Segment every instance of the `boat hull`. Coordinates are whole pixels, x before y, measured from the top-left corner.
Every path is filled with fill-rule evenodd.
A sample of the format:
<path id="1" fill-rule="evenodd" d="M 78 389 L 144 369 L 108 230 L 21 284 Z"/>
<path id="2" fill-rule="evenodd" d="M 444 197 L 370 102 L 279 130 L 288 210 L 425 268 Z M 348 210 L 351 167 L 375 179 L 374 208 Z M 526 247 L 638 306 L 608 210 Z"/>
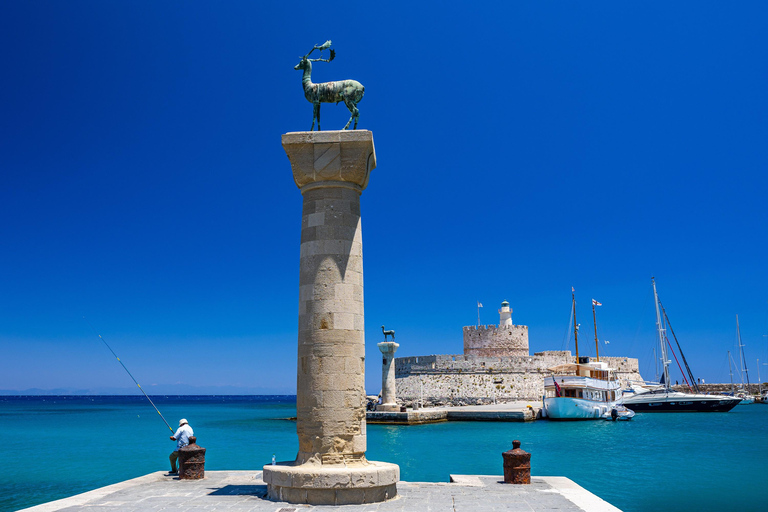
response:
<path id="1" fill-rule="evenodd" d="M 544 406 L 547 418 L 553 420 L 590 420 L 601 419 L 603 415 L 611 410 L 613 403 L 600 402 L 576 398 L 566 397 L 550 397 L 544 399 Z"/>
<path id="2" fill-rule="evenodd" d="M 727 412 L 734 408 L 740 400 L 736 398 L 712 395 L 700 395 L 677 393 L 662 394 L 652 393 L 645 393 L 622 400 L 624 406 L 637 412 Z"/>

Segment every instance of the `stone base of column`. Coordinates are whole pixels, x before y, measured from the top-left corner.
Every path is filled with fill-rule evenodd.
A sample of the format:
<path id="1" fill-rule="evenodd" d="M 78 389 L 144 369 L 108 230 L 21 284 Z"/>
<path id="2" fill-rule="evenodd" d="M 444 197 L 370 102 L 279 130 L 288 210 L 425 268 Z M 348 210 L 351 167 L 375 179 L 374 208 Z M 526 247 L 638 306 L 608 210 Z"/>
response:
<path id="1" fill-rule="evenodd" d="M 335 466 L 325 466 L 306 464 L 296 466 L 291 462 L 283 462 L 276 465 L 268 465 L 263 467 L 263 481 L 268 485 L 268 498 L 277 501 L 283 501 L 294 504 L 327 505 L 338 505 L 375 503 L 394 498 L 397 494 L 396 484 L 399 479 L 399 466 L 391 463 L 367 461 L 367 464 L 353 467 Z"/>
<path id="2" fill-rule="evenodd" d="M 376 412 L 400 412 L 401 408 L 401 406 L 395 403 L 396 404 L 381 404 L 376 406 Z"/>

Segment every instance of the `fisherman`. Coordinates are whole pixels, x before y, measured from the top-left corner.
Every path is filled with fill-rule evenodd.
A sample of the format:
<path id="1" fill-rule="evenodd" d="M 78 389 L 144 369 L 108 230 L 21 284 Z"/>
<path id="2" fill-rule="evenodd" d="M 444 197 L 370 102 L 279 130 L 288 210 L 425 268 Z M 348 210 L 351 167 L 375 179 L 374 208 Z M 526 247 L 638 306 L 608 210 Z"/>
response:
<path id="1" fill-rule="evenodd" d="M 170 440 L 177 442 L 176 450 L 171 453 L 169 457 L 171 469 L 169 474 L 173 475 L 178 473 L 177 468 L 177 462 L 179 450 L 183 447 L 189 445 L 189 438 L 194 435 L 193 429 L 189 425 L 186 419 L 181 419 L 179 422 L 179 427 L 172 437 L 170 435 Z"/>

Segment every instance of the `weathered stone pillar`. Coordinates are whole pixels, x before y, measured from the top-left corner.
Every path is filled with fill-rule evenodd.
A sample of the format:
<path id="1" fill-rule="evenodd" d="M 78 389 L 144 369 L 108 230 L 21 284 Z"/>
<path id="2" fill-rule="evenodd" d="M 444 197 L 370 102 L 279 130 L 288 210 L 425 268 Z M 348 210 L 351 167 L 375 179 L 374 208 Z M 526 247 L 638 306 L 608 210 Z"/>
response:
<path id="1" fill-rule="evenodd" d="M 399 348 L 399 344 L 392 342 L 382 342 L 377 345 L 383 356 L 382 365 L 382 404 L 377 406 L 376 411 L 398 411 L 401 409 L 396 402 L 396 393 L 394 357 L 395 352 Z"/>
<path id="2" fill-rule="evenodd" d="M 299 439 L 299 451 L 295 461 L 264 466 L 263 476 L 270 498 L 293 503 L 324 504 L 345 504 L 378 502 L 395 496 L 400 467 L 394 464 L 368 461 L 365 457 L 366 443 L 364 364 L 365 357 L 363 291 L 362 244 L 359 199 L 376 164 L 372 133 L 368 131 L 295 132 L 282 135 L 282 143 L 291 163 L 294 179 L 303 196 L 300 260 L 297 395 L 297 431 Z"/>

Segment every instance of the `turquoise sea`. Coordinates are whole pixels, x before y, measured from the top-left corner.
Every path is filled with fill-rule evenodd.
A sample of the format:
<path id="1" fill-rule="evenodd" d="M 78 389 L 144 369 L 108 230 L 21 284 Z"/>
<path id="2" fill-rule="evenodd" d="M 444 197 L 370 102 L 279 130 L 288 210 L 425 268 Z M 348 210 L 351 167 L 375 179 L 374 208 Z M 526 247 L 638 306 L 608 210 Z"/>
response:
<path id="1" fill-rule="evenodd" d="M 448 481 L 448 474 L 502 474 L 502 452 L 512 448 L 512 439 L 521 439 L 522 448 L 532 453 L 532 475 L 566 476 L 625 511 L 768 511 L 768 405 L 748 405 L 723 413 L 637 414 L 631 422 L 553 422 L 513 423 L 457 422 L 405 427 L 368 425 L 368 459 L 399 463 L 402 481 Z M 168 428 L 143 396 L 98 397 L 50 396 L 46 397 L 0 397 L 0 448 L 3 475 L 0 490 L 0 511 L 16 510 L 168 468 L 168 455 L 174 447 Z M 201 446 L 207 448 L 206 469 L 259 470 L 275 453 L 278 460 L 293 460 L 298 449 L 294 422 L 285 419 L 295 415 L 295 396 L 160 396 L 152 398 L 173 428 L 183 416 L 189 420 Z"/>

